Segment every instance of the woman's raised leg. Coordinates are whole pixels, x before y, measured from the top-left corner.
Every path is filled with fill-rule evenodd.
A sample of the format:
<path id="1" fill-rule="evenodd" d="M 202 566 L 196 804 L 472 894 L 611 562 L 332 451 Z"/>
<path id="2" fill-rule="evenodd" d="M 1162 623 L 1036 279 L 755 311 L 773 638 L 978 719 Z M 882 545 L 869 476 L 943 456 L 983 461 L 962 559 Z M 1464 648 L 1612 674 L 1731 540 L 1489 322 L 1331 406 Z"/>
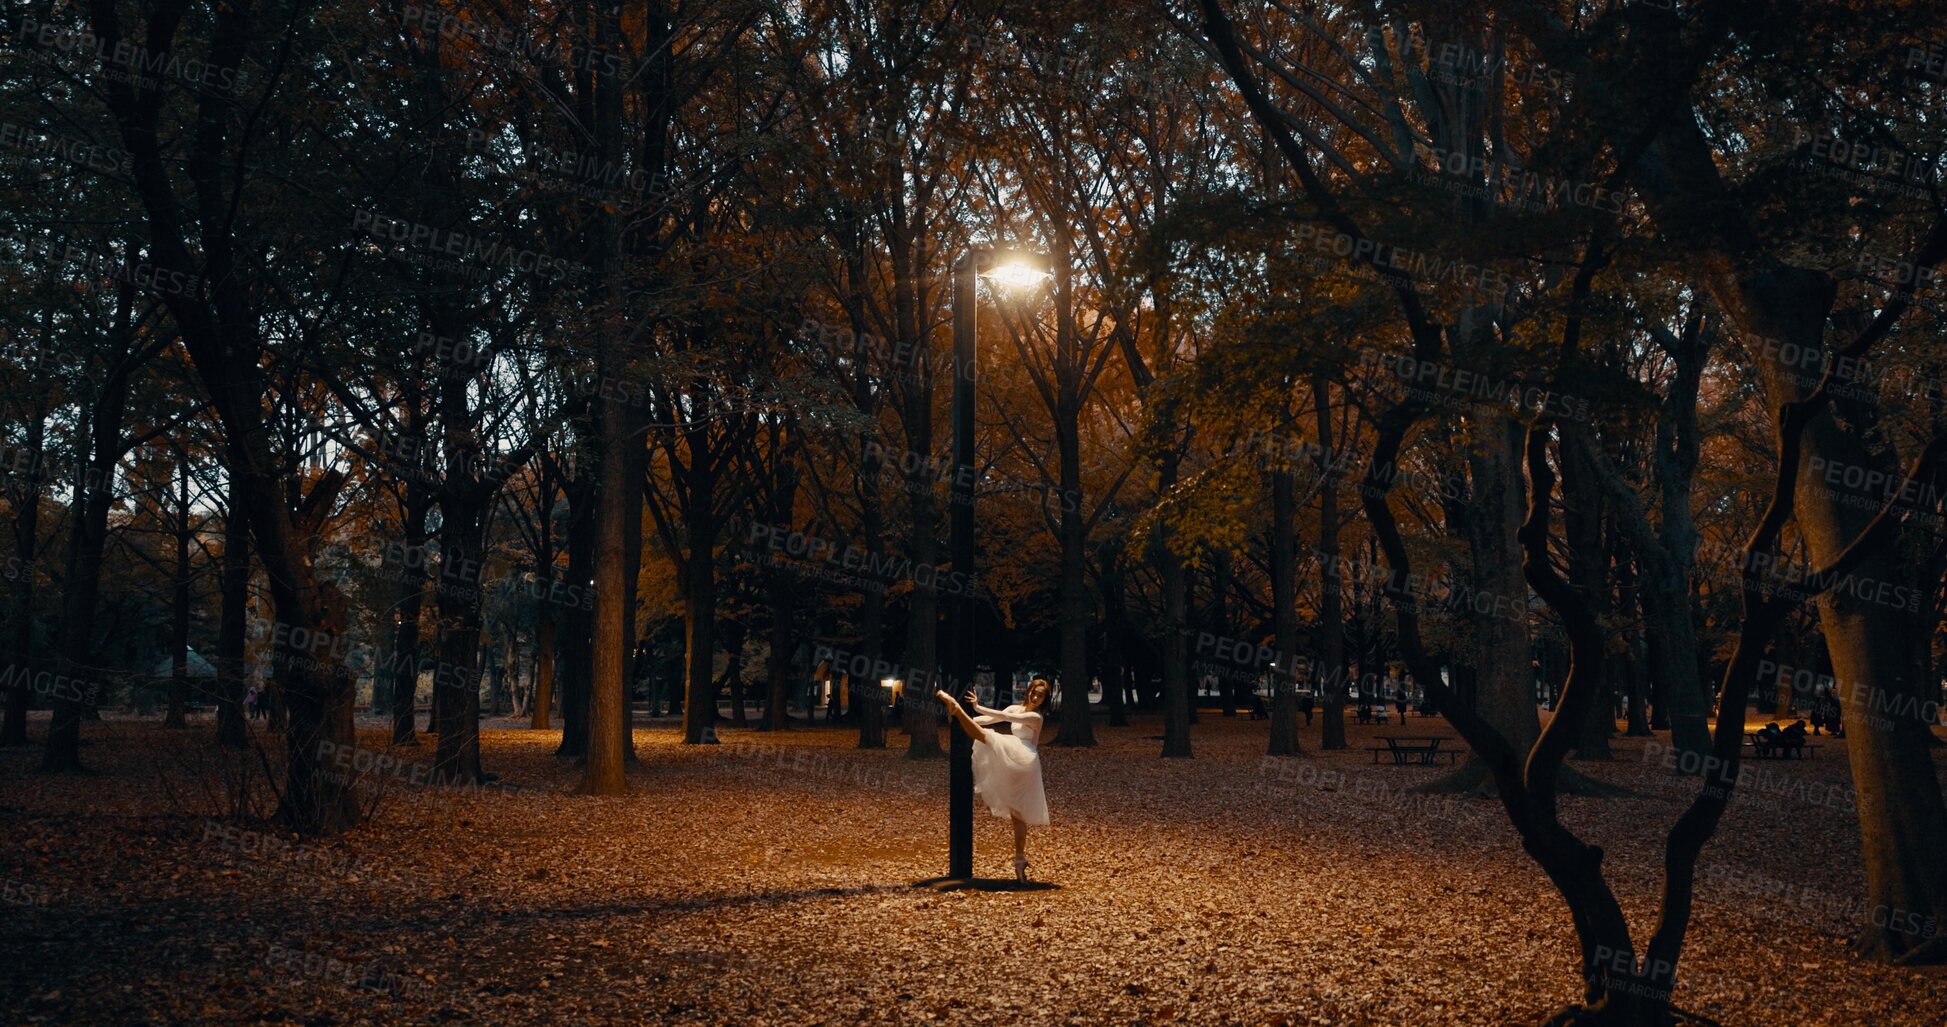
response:
<path id="1" fill-rule="evenodd" d="M 986 736 L 985 729 L 975 722 L 949 694 L 941 690 L 934 693 L 968 737 L 977 742 L 984 741 Z"/>

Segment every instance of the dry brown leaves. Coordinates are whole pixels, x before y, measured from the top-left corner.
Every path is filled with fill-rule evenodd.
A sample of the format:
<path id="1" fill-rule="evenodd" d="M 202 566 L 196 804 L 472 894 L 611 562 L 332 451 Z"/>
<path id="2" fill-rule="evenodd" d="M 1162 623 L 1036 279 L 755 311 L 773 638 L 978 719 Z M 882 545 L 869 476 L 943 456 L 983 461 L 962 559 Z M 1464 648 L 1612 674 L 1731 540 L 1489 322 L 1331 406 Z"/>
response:
<path id="1" fill-rule="evenodd" d="M 19 1023 L 707 1023 L 1530 1024 L 1579 997 L 1580 981 L 1566 910 L 1518 845 L 1498 802 L 1402 794 L 1437 770 L 1371 765 L 1360 747 L 1387 728 L 1351 726 L 1352 750 L 1320 754 L 1311 728 L 1303 756 L 1266 761 L 1264 723 L 1208 715 L 1194 728 L 1195 760 L 1159 760 L 1156 722 L 1100 731 L 1096 749 L 1046 749 L 1046 784 L 1056 824 L 1030 836 L 1031 875 L 1051 889 L 933 891 L 910 886 L 945 870 L 945 763 L 904 761 L 900 734 L 889 751 L 856 751 L 852 732 L 820 726 L 773 736 L 724 727 L 721 747 L 683 747 L 670 726 L 639 730 L 629 796 L 602 800 L 565 794 L 575 772 L 551 756 L 559 734 L 490 724 L 485 761 L 521 792 L 389 789 L 374 821 L 344 838 L 315 843 L 215 822 L 191 778 L 207 769 L 206 724 L 187 734 L 127 720 L 88 725 L 91 779 L 31 774 L 36 753 L 1 753 L 0 863 L 6 878 L 0 1004 Z M 1830 789 L 1850 787 L 1843 751 L 1828 740 L 1820 761 L 1760 764 L 1772 777 L 1742 795 L 1704 857 L 1705 884 L 1679 978 L 1679 1005 L 1728 1024 L 1942 1024 L 1947 982 L 1940 973 L 1859 964 L 1843 946 L 1865 911 L 1856 821 Z M 1577 766 L 1645 793 L 1636 799 L 1565 799 L 1566 818 L 1607 851 L 1608 874 L 1641 934 L 1654 912 L 1662 834 L 1691 788 L 1622 739 L 1614 763 Z M 979 812 L 976 866 L 985 875 L 1011 877 L 1009 826 Z M 374 720 L 361 744 L 380 747 L 386 737 Z"/>

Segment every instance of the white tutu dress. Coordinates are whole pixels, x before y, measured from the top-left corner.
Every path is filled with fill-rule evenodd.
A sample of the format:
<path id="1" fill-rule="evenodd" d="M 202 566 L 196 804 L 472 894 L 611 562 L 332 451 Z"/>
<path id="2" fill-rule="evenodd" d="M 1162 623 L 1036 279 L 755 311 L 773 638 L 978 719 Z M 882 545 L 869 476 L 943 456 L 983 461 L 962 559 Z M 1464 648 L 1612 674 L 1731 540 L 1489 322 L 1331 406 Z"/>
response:
<path id="1" fill-rule="evenodd" d="M 980 715 L 974 718 L 977 724 L 990 725 L 1005 722 L 1010 725 L 1011 735 L 991 730 L 984 732 L 985 739 L 974 744 L 972 758 L 976 792 L 995 816 L 1010 820 L 1016 814 L 1029 825 L 1047 825 L 1049 820 L 1037 747 L 1043 717 L 1017 704 L 1000 711 L 977 706 Z"/>

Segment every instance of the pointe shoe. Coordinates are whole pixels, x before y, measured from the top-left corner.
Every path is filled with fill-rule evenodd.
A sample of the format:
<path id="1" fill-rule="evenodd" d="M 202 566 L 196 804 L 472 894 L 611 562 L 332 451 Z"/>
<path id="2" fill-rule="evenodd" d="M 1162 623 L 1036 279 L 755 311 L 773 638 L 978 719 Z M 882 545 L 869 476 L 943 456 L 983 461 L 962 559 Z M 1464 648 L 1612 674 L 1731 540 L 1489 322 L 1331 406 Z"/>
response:
<path id="1" fill-rule="evenodd" d="M 1014 860 L 1014 865 L 1017 882 L 1027 882 L 1026 869 L 1028 865 L 1027 859 L 1023 856 L 1016 856 Z"/>

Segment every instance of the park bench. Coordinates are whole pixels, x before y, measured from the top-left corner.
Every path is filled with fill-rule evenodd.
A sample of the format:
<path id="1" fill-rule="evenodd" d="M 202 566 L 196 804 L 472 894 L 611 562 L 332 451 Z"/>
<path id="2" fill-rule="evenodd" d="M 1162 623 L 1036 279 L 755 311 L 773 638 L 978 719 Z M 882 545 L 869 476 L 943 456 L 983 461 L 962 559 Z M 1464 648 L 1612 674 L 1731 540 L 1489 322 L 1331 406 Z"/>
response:
<path id="1" fill-rule="evenodd" d="M 1450 739 L 1445 736 L 1378 736 L 1386 745 L 1365 748 L 1374 754 L 1372 762 L 1379 763 L 1381 754 L 1390 754 L 1396 765 L 1433 765 L 1439 756 L 1448 756 L 1450 764 L 1456 760 L 1462 750 L 1456 749 L 1442 749 L 1441 743 Z"/>
<path id="2" fill-rule="evenodd" d="M 1810 759 L 1816 757 L 1816 750 L 1820 748 L 1818 744 L 1798 743 L 1767 742 L 1763 739 L 1760 732 L 1747 732 L 1746 746 L 1752 759 Z"/>

